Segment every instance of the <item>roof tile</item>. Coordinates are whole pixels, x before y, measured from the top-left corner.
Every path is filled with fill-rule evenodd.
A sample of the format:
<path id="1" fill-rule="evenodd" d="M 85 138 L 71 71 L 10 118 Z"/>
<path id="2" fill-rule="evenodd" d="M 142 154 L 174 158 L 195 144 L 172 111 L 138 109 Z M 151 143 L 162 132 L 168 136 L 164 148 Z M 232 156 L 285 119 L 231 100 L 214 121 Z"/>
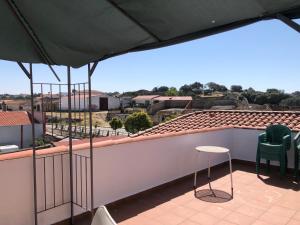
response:
<path id="1" fill-rule="evenodd" d="M 23 111 L 1 111 L 0 114 L 0 126 L 16 126 L 25 125 L 29 125 L 31 124 L 31 120 L 27 112 Z"/>
<path id="2" fill-rule="evenodd" d="M 208 111 L 203 111 L 187 114 L 157 126 L 144 132 L 140 133 L 140 135 L 148 136 L 161 134 L 165 134 L 175 132 L 189 131 L 210 128 L 215 128 L 226 127 L 228 126 L 237 128 L 260 129 L 264 129 L 268 126 L 272 124 L 280 124 L 287 125 L 291 130 L 296 131 L 300 131 L 300 112 L 296 112 L 262 111 Z"/>

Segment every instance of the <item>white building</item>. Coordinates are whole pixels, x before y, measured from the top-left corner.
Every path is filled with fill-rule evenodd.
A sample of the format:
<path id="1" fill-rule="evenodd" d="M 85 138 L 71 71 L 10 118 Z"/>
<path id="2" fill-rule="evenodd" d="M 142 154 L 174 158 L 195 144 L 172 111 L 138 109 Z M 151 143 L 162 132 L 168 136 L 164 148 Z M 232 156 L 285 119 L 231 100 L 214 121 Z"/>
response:
<path id="1" fill-rule="evenodd" d="M 158 95 L 139 95 L 132 99 L 133 104 L 137 105 L 148 106 L 151 104 L 152 104 L 153 99 L 157 98 L 158 97 L 160 96 Z"/>
<path id="2" fill-rule="evenodd" d="M 92 108 L 95 112 L 96 111 L 119 109 L 120 107 L 120 100 L 118 97 L 110 96 L 104 93 L 96 91 L 92 91 L 91 100 L 92 104 Z M 71 95 L 71 107 L 73 111 L 77 111 L 81 110 L 81 111 L 85 109 L 88 110 L 88 106 L 89 101 L 88 92 L 77 92 L 77 93 Z M 68 96 L 63 96 L 61 99 L 61 109 L 64 110 L 68 110 Z"/>
<path id="3" fill-rule="evenodd" d="M 0 112 L 0 146 L 15 145 L 19 147 L 20 149 L 29 147 L 32 143 L 32 138 L 31 127 L 32 123 L 30 115 L 24 111 L 6 111 L 4 112 Z M 35 126 L 36 138 L 41 137 L 43 133 L 43 125 L 35 121 Z"/>

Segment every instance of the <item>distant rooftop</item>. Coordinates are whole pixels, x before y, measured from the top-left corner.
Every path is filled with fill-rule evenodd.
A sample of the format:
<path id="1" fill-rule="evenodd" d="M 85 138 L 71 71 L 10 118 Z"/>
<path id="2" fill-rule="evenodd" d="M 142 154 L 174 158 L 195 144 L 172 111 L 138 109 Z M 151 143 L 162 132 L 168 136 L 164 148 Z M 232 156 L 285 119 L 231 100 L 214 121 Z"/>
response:
<path id="1" fill-rule="evenodd" d="M 188 131 L 211 128 L 225 128 L 229 127 L 240 128 L 261 129 L 265 129 L 268 125 L 275 124 L 280 124 L 288 126 L 291 130 L 296 131 L 300 131 L 300 112 L 290 112 L 268 111 L 240 111 L 222 110 L 220 111 L 209 110 L 205 111 L 201 111 L 188 114 L 178 117 L 172 120 L 149 129 L 139 134 L 139 135 L 146 136 L 181 132 Z"/>
<path id="2" fill-rule="evenodd" d="M 29 125 L 31 124 L 31 120 L 30 117 L 27 112 L 23 111 L 3 111 L 5 112 L 0 112 L 0 126 L 16 126 L 25 125 Z"/>
<path id="3" fill-rule="evenodd" d="M 190 96 L 160 96 L 153 99 L 156 100 L 163 101 L 170 100 L 176 100 L 191 101 L 192 99 L 192 97 Z"/>
<path id="4" fill-rule="evenodd" d="M 136 96 L 136 97 L 132 99 L 135 100 L 151 100 L 157 97 L 159 97 L 159 95 L 138 95 L 140 96 Z"/>

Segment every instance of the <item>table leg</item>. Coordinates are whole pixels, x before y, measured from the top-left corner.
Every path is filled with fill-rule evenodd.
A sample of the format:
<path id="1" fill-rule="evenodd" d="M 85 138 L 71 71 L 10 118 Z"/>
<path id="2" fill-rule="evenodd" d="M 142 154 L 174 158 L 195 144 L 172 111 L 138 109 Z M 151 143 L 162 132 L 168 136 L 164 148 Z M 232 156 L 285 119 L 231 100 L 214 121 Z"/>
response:
<path id="1" fill-rule="evenodd" d="M 197 171 L 195 171 L 194 176 L 194 190 L 196 190 L 197 176 Z"/>
<path id="2" fill-rule="evenodd" d="M 233 185 L 232 170 L 232 165 L 230 152 L 228 152 L 229 162 L 230 172 L 231 186 L 231 196 L 233 199 Z"/>
<path id="3" fill-rule="evenodd" d="M 212 193 L 215 198 L 216 196 L 211 186 L 211 172 L 210 163 L 210 159 L 208 156 L 208 174 L 209 188 Z"/>

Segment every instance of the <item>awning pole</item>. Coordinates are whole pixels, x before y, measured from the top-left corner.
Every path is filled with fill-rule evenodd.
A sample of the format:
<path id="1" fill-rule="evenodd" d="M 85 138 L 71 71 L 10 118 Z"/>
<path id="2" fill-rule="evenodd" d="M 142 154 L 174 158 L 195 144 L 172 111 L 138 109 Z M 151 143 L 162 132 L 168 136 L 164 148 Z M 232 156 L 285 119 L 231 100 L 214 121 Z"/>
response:
<path id="1" fill-rule="evenodd" d="M 74 221 L 74 217 L 73 198 L 73 161 L 72 136 L 72 121 L 71 102 L 71 96 L 72 92 L 71 91 L 71 70 L 70 66 L 67 66 L 67 73 L 68 79 L 67 83 L 68 89 L 68 120 L 69 144 L 69 152 L 70 174 L 70 200 L 71 216 L 70 221 L 72 225 Z"/>
<path id="2" fill-rule="evenodd" d="M 33 158 L 32 156 L 33 164 L 33 177 L 34 205 L 34 224 L 37 225 L 38 225 L 38 220 L 37 213 L 38 215 L 37 208 L 37 191 L 36 172 L 36 157 L 35 138 L 35 125 L 34 106 L 34 101 L 33 80 L 32 63 L 29 64 L 29 72 L 26 68 L 21 62 L 17 62 L 20 67 L 27 77 L 28 77 L 30 81 L 30 85 L 31 105 L 31 110 L 32 134 L 32 146 Z"/>
<path id="3" fill-rule="evenodd" d="M 91 209 L 92 217 L 94 214 L 94 193 L 93 184 L 94 186 L 93 177 L 93 137 L 92 118 L 92 109 L 91 104 L 92 106 L 91 95 L 91 77 L 97 66 L 98 62 L 96 62 L 91 66 L 89 62 L 88 67 L 88 94 L 89 98 L 88 102 L 89 114 L 89 130 L 90 148 L 90 176 L 91 185 L 90 189 L 91 193 Z"/>
<path id="4" fill-rule="evenodd" d="M 33 176 L 34 182 L 34 213 L 35 225 L 38 225 L 37 210 L 37 190 L 36 171 L 36 158 L 35 139 L 35 125 L 34 106 L 34 100 L 33 81 L 33 76 L 32 69 L 32 65 L 30 62 L 29 66 L 30 80 L 31 98 L 31 108 L 32 126 L 32 138 L 33 164 L 33 168 L 34 178 Z"/>

